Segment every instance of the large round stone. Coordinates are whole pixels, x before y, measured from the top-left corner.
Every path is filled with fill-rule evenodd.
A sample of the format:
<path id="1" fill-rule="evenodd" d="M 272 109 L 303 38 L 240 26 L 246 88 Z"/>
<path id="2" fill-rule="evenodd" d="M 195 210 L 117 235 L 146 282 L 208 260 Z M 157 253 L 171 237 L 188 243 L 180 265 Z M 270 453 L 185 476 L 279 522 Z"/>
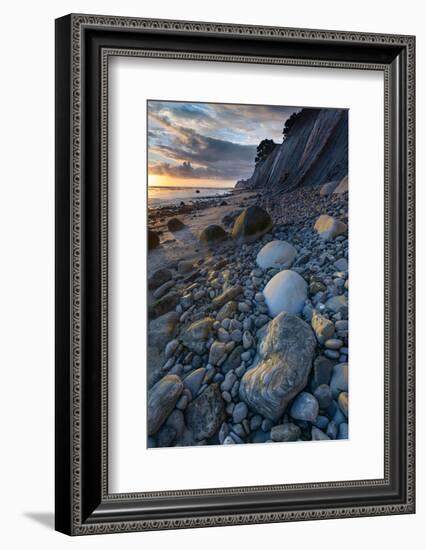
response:
<path id="1" fill-rule="evenodd" d="M 236 220 L 232 230 L 232 237 L 235 239 L 240 239 L 246 242 L 252 242 L 270 230 L 272 226 L 272 221 L 268 213 L 261 207 L 254 205 L 243 210 Z"/>
<path id="2" fill-rule="evenodd" d="M 168 229 L 172 232 L 176 232 L 181 230 L 185 228 L 185 225 L 180 219 L 176 218 L 172 218 L 168 220 L 167 225 Z"/>
<path id="3" fill-rule="evenodd" d="M 227 236 L 226 232 L 221 226 L 217 225 L 209 225 L 201 232 L 199 237 L 200 241 L 207 243 L 211 243 L 224 240 Z"/>
<path id="4" fill-rule="evenodd" d="M 241 380 L 239 391 L 240 399 L 246 402 L 251 409 L 265 417 L 275 421 L 282 416 L 288 404 L 299 392 L 305 388 L 312 365 L 312 361 L 316 345 L 316 339 L 309 325 L 298 317 L 286 312 L 282 312 L 259 331 L 257 353 L 253 361 L 252 367 L 246 372 Z"/>
<path id="5" fill-rule="evenodd" d="M 284 311 L 295 314 L 302 311 L 307 295 L 307 282 L 297 273 L 290 270 L 284 270 L 275 275 L 267 284 L 263 291 L 266 303 L 272 316 L 275 316 Z"/>
<path id="6" fill-rule="evenodd" d="M 321 238 L 325 240 L 329 240 L 346 233 L 348 228 L 346 224 L 328 215 L 321 215 L 316 221 L 314 227 L 315 231 L 319 234 Z"/>
<path id="7" fill-rule="evenodd" d="M 276 240 L 268 243 L 264 246 L 262 248 L 257 255 L 256 262 L 259 267 L 265 270 L 269 268 L 285 269 L 291 266 L 297 254 L 296 249 L 290 244 L 285 241 Z"/>

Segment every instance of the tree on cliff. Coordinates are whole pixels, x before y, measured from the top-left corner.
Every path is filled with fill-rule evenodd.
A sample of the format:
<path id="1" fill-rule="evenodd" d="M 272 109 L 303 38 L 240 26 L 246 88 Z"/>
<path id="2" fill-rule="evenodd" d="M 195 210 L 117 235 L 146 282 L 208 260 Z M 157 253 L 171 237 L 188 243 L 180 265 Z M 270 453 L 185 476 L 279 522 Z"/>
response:
<path id="1" fill-rule="evenodd" d="M 259 144 L 257 148 L 257 154 L 255 160 L 255 164 L 257 164 L 261 161 L 268 157 L 272 151 L 273 151 L 277 144 L 271 139 L 263 139 Z"/>
<path id="2" fill-rule="evenodd" d="M 297 119 L 300 118 L 302 111 L 298 111 L 300 112 L 294 112 L 286 121 L 283 130 L 283 142 L 287 138 L 290 131 Z"/>

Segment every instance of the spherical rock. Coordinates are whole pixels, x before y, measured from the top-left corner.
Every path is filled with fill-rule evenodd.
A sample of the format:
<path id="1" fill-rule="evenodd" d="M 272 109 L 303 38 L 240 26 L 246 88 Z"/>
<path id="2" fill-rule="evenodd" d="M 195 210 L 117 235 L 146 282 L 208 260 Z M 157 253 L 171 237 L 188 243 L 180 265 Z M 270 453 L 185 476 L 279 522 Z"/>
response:
<path id="1" fill-rule="evenodd" d="M 268 213 L 262 208 L 256 205 L 253 205 L 243 210 L 235 221 L 232 231 L 232 237 L 235 239 L 240 239 L 245 242 L 252 242 L 270 230 L 272 226 L 272 221 Z"/>
<path id="2" fill-rule="evenodd" d="M 297 253 L 296 249 L 292 245 L 285 241 L 275 240 L 277 241 L 272 241 L 263 246 L 257 255 L 256 262 L 259 267 L 265 270 L 269 268 L 288 269 L 295 260 Z"/>
<path id="3" fill-rule="evenodd" d="M 222 227 L 218 225 L 212 225 L 207 226 L 201 233 L 199 238 L 201 242 L 210 243 L 221 241 L 226 239 L 227 235 L 226 231 Z"/>
<path id="4" fill-rule="evenodd" d="M 304 306 L 307 295 L 307 283 L 299 274 L 294 271 L 288 270 L 284 270 L 275 275 L 268 283 L 263 291 L 266 303 L 273 318 L 280 313 L 285 311 L 293 314 L 300 313 Z"/>
<path id="5" fill-rule="evenodd" d="M 185 228 L 185 224 L 180 220 L 177 218 L 170 218 L 167 223 L 167 226 L 170 232 L 175 232 L 179 231 Z"/>

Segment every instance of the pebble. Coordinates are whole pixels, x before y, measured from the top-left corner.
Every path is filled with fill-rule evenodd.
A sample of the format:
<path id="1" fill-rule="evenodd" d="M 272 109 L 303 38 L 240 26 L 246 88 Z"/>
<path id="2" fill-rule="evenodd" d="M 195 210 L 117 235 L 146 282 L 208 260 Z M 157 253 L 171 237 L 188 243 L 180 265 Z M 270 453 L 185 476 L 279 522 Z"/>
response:
<path id="1" fill-rule="evenodd" d="M 246 350 L 250 349 L 253 345 L 253 338 L 250 332 L 248 331 L 244 331 L 242 339 L 243 341 L 243 346 L 245 350 Z"/>
<path id="2" fill-rule="evenodd" d="M 320 409 L 324 410 L 328 408 L 332 401 L 332 394 L 331 390 L 329 386 L 325 384 L 321 384 L 316 388 L 314 392 L 314 396 L 317 400 Z"/>
<path id="3" fill-rule="evenodd" d="M 229 427 L 227 423 L 226 422 L 222 423 L 222 424 L 218 434 L 218 437 L 220 444 L 223 444 L 226 438 L 229 434 Z"/>
<path id="4" fill-rule="evenodd" d="M 348 393 L 346 392 L 341 392 L 338 397 L 338 404 L 340 408 L 340 409 L 346 417 L 347 419 L 348 415 Z"/>
<path id="5" fill-rule="evenodd" d="M 247 303 L 243 302 L 239 302 L 238 305 L 238 310 L 243 313 L 246 313 L 250 312 L 250 307 Z"/>
<path id="6" fill-rule="evenodd" d="M 171 357 L 179 346 L 179 344 L 178 340 L 174 339 L 175 340 L 171 340 L 167 345 L 165 349 L 165 358 L 167 359 Z"/>
<path id="7" fill-rule="evenodd" d="M 343 341 L 339 339 L 333 338 L 325 341 L 324 346 L 329 349 L 332 350 L 339 350 L 343 345 Z"/>
<path id="8" fill-rule="evenodd" d="M 245 362 L 249 361 L 251 358 L 251 353 L 250 351 L 246 351 L 241 354 L 241 360 Z M 243 336 L 243 344 L 244 342 L 244 334 Z"/>
<path id="9" fill-rule="evenodd" d="M 225 376 L 224 380 L 220 386 L 222 391 L 230 391 L 232 387 L 237 379 L 236 375 L 233 371 L 229 371 Z"/>
<path id="10" fill-rule="evenodd" d="M 286 423 L 279 425 L 273 426 L 271 430 L 271 437 L 272 441 L 279 442 L 283 442 L 296 441 L 300 438 L 301 434 L 301 429 L 296 425 L 292 423 Z"/>
<path id="11" fill-rule="evenodd" d="M 264 432 L 269 432 L 271 429 L 273 425 L 273 422 L 269 419 L 264 419 L 262 422 L 261 427 Z"/>
<path id="12" fill-rule="evenodd" d="M 219 341 L 224 342 L 228 342 L 230 338 L 230 337 L 229 333 L 223 328 L 221 326 L 218 330 L 218 337 Z"/>
<path id="13" fill-rule="evenodd" d="M 241 330 L 240 330 L 236 329 L 238 330 L 233 330 L 230 335 L 231 339 L 235 342 L 241 342 L 242 338 L 242 334 Z"/>
<path id="14" fill-rule="evenodd" d="M 329 349 L 325 349 L 324 352 L 324 354 L 327 358 L 337 360 L 339 359 L 339 352 L 334 350 Z"/>
<path id="15" fill-rule="evenodd" d="M 235 440 L 229 435 L 227 436 L 226 436 L 223 442 L 223 445 L 235 444 Z"/>
<path id="16" fill-rule="evenodd" d="M 223 343 L 215 340 L 211 346 L 209 356 L 209 363 L 213 365 L 216 365 L 220 363 L 221 359 L 222 359 L 226 356 L 225 344 Z"/>
<path id="17" fill-rule="evenodd" d="M 250 419 L 250 429 L 251 431 L 255 431 L 261 427 L 262 423 L 262 416 L 257 414 Z"/>
<path id="18" fill-rule="evenodd" d="M 344 422 L 342 423 L 341 423 L 339 427 L 337 439 L 348 439 L 348 424 Z"/>
<path id="19" fill-rule="evenodd" d="M 236 425 L 237 424 L 243 421 L 246 417 L 248 413 L 248 408 L 245 402 L 238 402 L 233 411 L 233 421 Z"/>
<path id="20" fill-rule="evenodd" d="M 334 420 L 331 420 L 328 425 L 326 432 L 329 438 L 334 440 L 335 439 L 337 438 L 338 428 L 338 426 Z"/>
<path id="21" fill-rule="evenodd" d="M 290 410 L 290 415 L 294 418 L 299 420 L 303 420 L 307 421 L 314 422 L 318 415 L 319 411 L 319 405 L 317 399 L 311 394 L 307 392 L 301 392 L 294 400 Z"/>

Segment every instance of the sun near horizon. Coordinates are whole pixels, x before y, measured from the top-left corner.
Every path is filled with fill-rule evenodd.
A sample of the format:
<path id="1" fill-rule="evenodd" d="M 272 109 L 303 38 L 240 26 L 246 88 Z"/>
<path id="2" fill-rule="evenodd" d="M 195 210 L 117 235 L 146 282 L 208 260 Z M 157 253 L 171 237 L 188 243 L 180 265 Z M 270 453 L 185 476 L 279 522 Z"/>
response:
<path id="1" fill-rule="evenodd" d="M 175 178 L 165 175 L 148 174 L 148 187 L 175 187 L 198 188 L 234 188 L 235 184 L 235 181 L 229 180 L 194 178 Z"/>

